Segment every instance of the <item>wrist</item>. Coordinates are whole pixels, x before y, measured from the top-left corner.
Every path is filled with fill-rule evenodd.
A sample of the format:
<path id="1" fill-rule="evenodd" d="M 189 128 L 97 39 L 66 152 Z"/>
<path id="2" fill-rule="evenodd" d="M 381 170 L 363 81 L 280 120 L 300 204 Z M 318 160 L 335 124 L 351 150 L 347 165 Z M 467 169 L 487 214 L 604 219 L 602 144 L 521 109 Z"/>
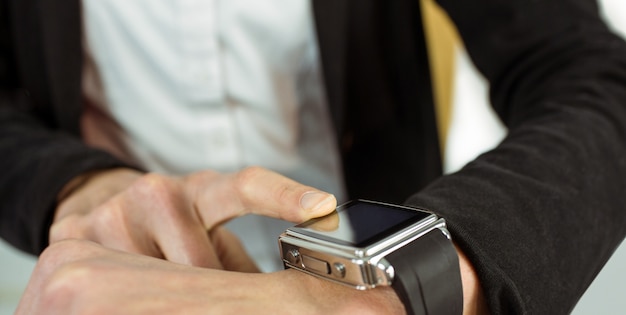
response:
<path id="1" fill-rule="evenodd" d="M 342 313 L 375 314 L 406 314 L 404 306 L 391 287 L 379 287 L 369 290 L 356 290 L 350 287 L 338 284 L 291 269 L 277 273 L 282 277 L 281 282 L 299 286 L 295 291 L 291 285 L 283 286 L 290 292 L 297 291 L 307 293 L 306 297 L 312 305 L 329 307 L 333 312 Z M 459 261 L 463 291 L 463 315 L 489 314 L 488 308 L 484 298 L 481 286 L 473 266 L 461 250 L 456 247 L 459 257 Z"/>
<path id="2" fill-rule="evenodd" d="M 459 258 L 461 253 L 451 240 L 444 219 L 427 210 L 364 200 L 354 200 L 338 207 L 335 214 L 313 221 L 307 222 L 286 230 L 279 238 L 281 256 L 287 266 L 326 279 L 360 289 L 390 287 L 402 303 L 406 312 L 410 314 L 462 314 L 464 310 L 464 290 Z M 468 304 L 482 295 L 474 273 L 468 261 L 462 256 L 466 284 L 467 314 L 471 314 L 472 306 L 481 304 Z M 366 224 L 358 224 L 367 221 L 377 225 Z"/>
<path id="3" fill-rule="evenodd" d="M 305 300 L 310 305 L 318 309 L 320 314 L 406 314 L 404 307 L 395 292 L 389 287 L 379 287 L 367 290 L 359 290 L 323 279 L 292 269 L 288 269 L 275 274 L 280 275 L 282 284 L 289 283 L 290 285 L 285 285 L 286 294 L 296 292 L 303 293 L 296 298 Z M 296 285 L 295 289 L 291 285 Z"/>
<path id="4" fill-rule="evenodd" d="M 484 297 L 482 288 L 474 267 L 459 247 L 455 245 L 456 250 L 459 258 L 459 262 L 463 292 L 463 315 L 485 314 L 489 314 L 488 306 Z"/>

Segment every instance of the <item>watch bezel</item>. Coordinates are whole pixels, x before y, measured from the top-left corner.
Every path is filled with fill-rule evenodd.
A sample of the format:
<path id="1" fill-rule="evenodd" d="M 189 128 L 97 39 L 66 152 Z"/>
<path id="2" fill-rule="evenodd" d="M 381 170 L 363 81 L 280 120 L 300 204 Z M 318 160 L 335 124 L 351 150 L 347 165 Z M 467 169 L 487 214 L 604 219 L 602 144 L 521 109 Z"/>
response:
<path id="1" fill-rule="evenodd" d="M 438 229 L 450 239 L 449 233 L 446 228 L 445 220 L 430 212 L 420 209 L 383 203 L 360 200 L 358 201 L 389 207 L 407 209 L 414 211 L 420 211 L 428 214 L 425 218 L 401 229 L 396 232 L 365 246 L 359 247 L 336 243 L 325 239 L 315 237 L 307 234 L 315 234 L 310 231 L 306 234 L 289 228 L 279 236 L 279 244 L 281 257 L 286 267 L 293 268 L 322 278 L 354 287 L 358 289 L 369 289 L 374 287 L 391 285 L 395 275 L 393 267 L 384 257 L 390 253 L 418 239 L 425 234 Z M 308 268 L 301 262 L 295 263 L 286 258 L 289 252 L 294 250 L 303 256 L 326 262 L 330 270 L 326 271 Z M 345 269 L 345 275 L 339 275 L 334 271 L 335 264 L 342 264 Z"/>

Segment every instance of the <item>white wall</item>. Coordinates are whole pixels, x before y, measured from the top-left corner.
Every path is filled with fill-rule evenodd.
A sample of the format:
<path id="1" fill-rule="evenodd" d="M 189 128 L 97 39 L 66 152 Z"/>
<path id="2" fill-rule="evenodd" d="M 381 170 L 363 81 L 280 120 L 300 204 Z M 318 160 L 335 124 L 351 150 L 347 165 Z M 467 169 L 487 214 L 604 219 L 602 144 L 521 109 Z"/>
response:
<path id="1" fill-rule="evenodd" d="M 8 315 L 13 313 L 21 295 L 26 286 L 29 276 L 35 264 L 35 257 L 17 251 L 0 239 L 0 315 Z"/>
<path id="2" fill-rule="evenodd" d="M 459 66 L 456 83 L 455 104 L 455 113 L 453 119 L 453 124 L 447 149 L 446 169 L 450 171 L 457 169 L 480 153 L 494 146 L 503 136 L 502 126 L 494 119 L 486 102 L 486 86 L 480 77 L 478 77 L 463 52 L 459 52 L 458 62 Z M 573 314 L 578 315 L 595 314 L 612 315 L 624 314 L 626 309 L 626 264 L 626 243 L 623 243 L 578 304 Z M 0 315 L 8 315 L 13 313 L 21 294 L 25 287 L 35 262 L 34 258 L 19 252 L 10 247 L 0 240 Z M 626 36 L 626 0 L 602 0 L 606 14 L 616 29 Z M 474 115 L 478 113 L 473 119 L 468 119 L 469 115 Z"/>

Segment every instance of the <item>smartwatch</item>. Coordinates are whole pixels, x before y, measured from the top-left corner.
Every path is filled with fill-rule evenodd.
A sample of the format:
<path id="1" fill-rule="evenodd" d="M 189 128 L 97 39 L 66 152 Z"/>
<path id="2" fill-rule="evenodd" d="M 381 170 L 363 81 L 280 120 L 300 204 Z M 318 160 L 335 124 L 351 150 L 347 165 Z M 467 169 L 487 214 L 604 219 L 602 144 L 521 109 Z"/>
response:
<path id="1" fill-rule="evenodd" d="M 280 252 L 285 268 L 293 268 L 305 273 L 362 290 L 370 289 L 380 286 L 391 286 L 402 301 L 408 314 L 427 314 L 431 315 L 444 314 L 462 314 L 463 300 L 458 258 L 444 220 L 428 210 L 364 200 L 354 200 L 340 206 L 332 213 L 323 217 L 313 219 L 288 229 L 279 236 Z"/>

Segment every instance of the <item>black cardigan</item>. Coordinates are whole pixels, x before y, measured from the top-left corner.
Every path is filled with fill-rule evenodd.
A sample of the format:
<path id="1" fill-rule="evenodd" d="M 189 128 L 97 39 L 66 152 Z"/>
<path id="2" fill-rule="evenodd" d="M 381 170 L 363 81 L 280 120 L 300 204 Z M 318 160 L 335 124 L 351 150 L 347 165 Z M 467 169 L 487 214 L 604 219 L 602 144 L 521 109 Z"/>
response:
<path id="1" fill-rule="evenodd" d="M 529 1 L 525 0 L 439 0 L 458 28 L 473 61 L 490 83 L 492 105 L 509 129 L 508 137 L 495 149 L 484 154 L 457 173 L 439 178 L 441 170 L 425 50 L 418 2 L 411 0 L 313 0 L 314 10 L 329 101 L 351 196 L 412 204 L 429 208 L 445 217 L 457 243 L 466 252 L 476 268 L 493 313 L 563 314 L 569 312 L 626 234 L 626 210 L 621 199 L 626 195 L 626 43 L 607 30 L 592 0 Z M 85 146 L 81 143 L 78 125 L 81 101 L 80 76 L 82 61 L 80 38 L 80 9 L 79 0 L 0 0 L 0 235 L 23 250 L 38 254 L 47 244 L 47 234 L 59 189 L 73 177 L 86 171 L 125 165 L 108 154 Z"/>

